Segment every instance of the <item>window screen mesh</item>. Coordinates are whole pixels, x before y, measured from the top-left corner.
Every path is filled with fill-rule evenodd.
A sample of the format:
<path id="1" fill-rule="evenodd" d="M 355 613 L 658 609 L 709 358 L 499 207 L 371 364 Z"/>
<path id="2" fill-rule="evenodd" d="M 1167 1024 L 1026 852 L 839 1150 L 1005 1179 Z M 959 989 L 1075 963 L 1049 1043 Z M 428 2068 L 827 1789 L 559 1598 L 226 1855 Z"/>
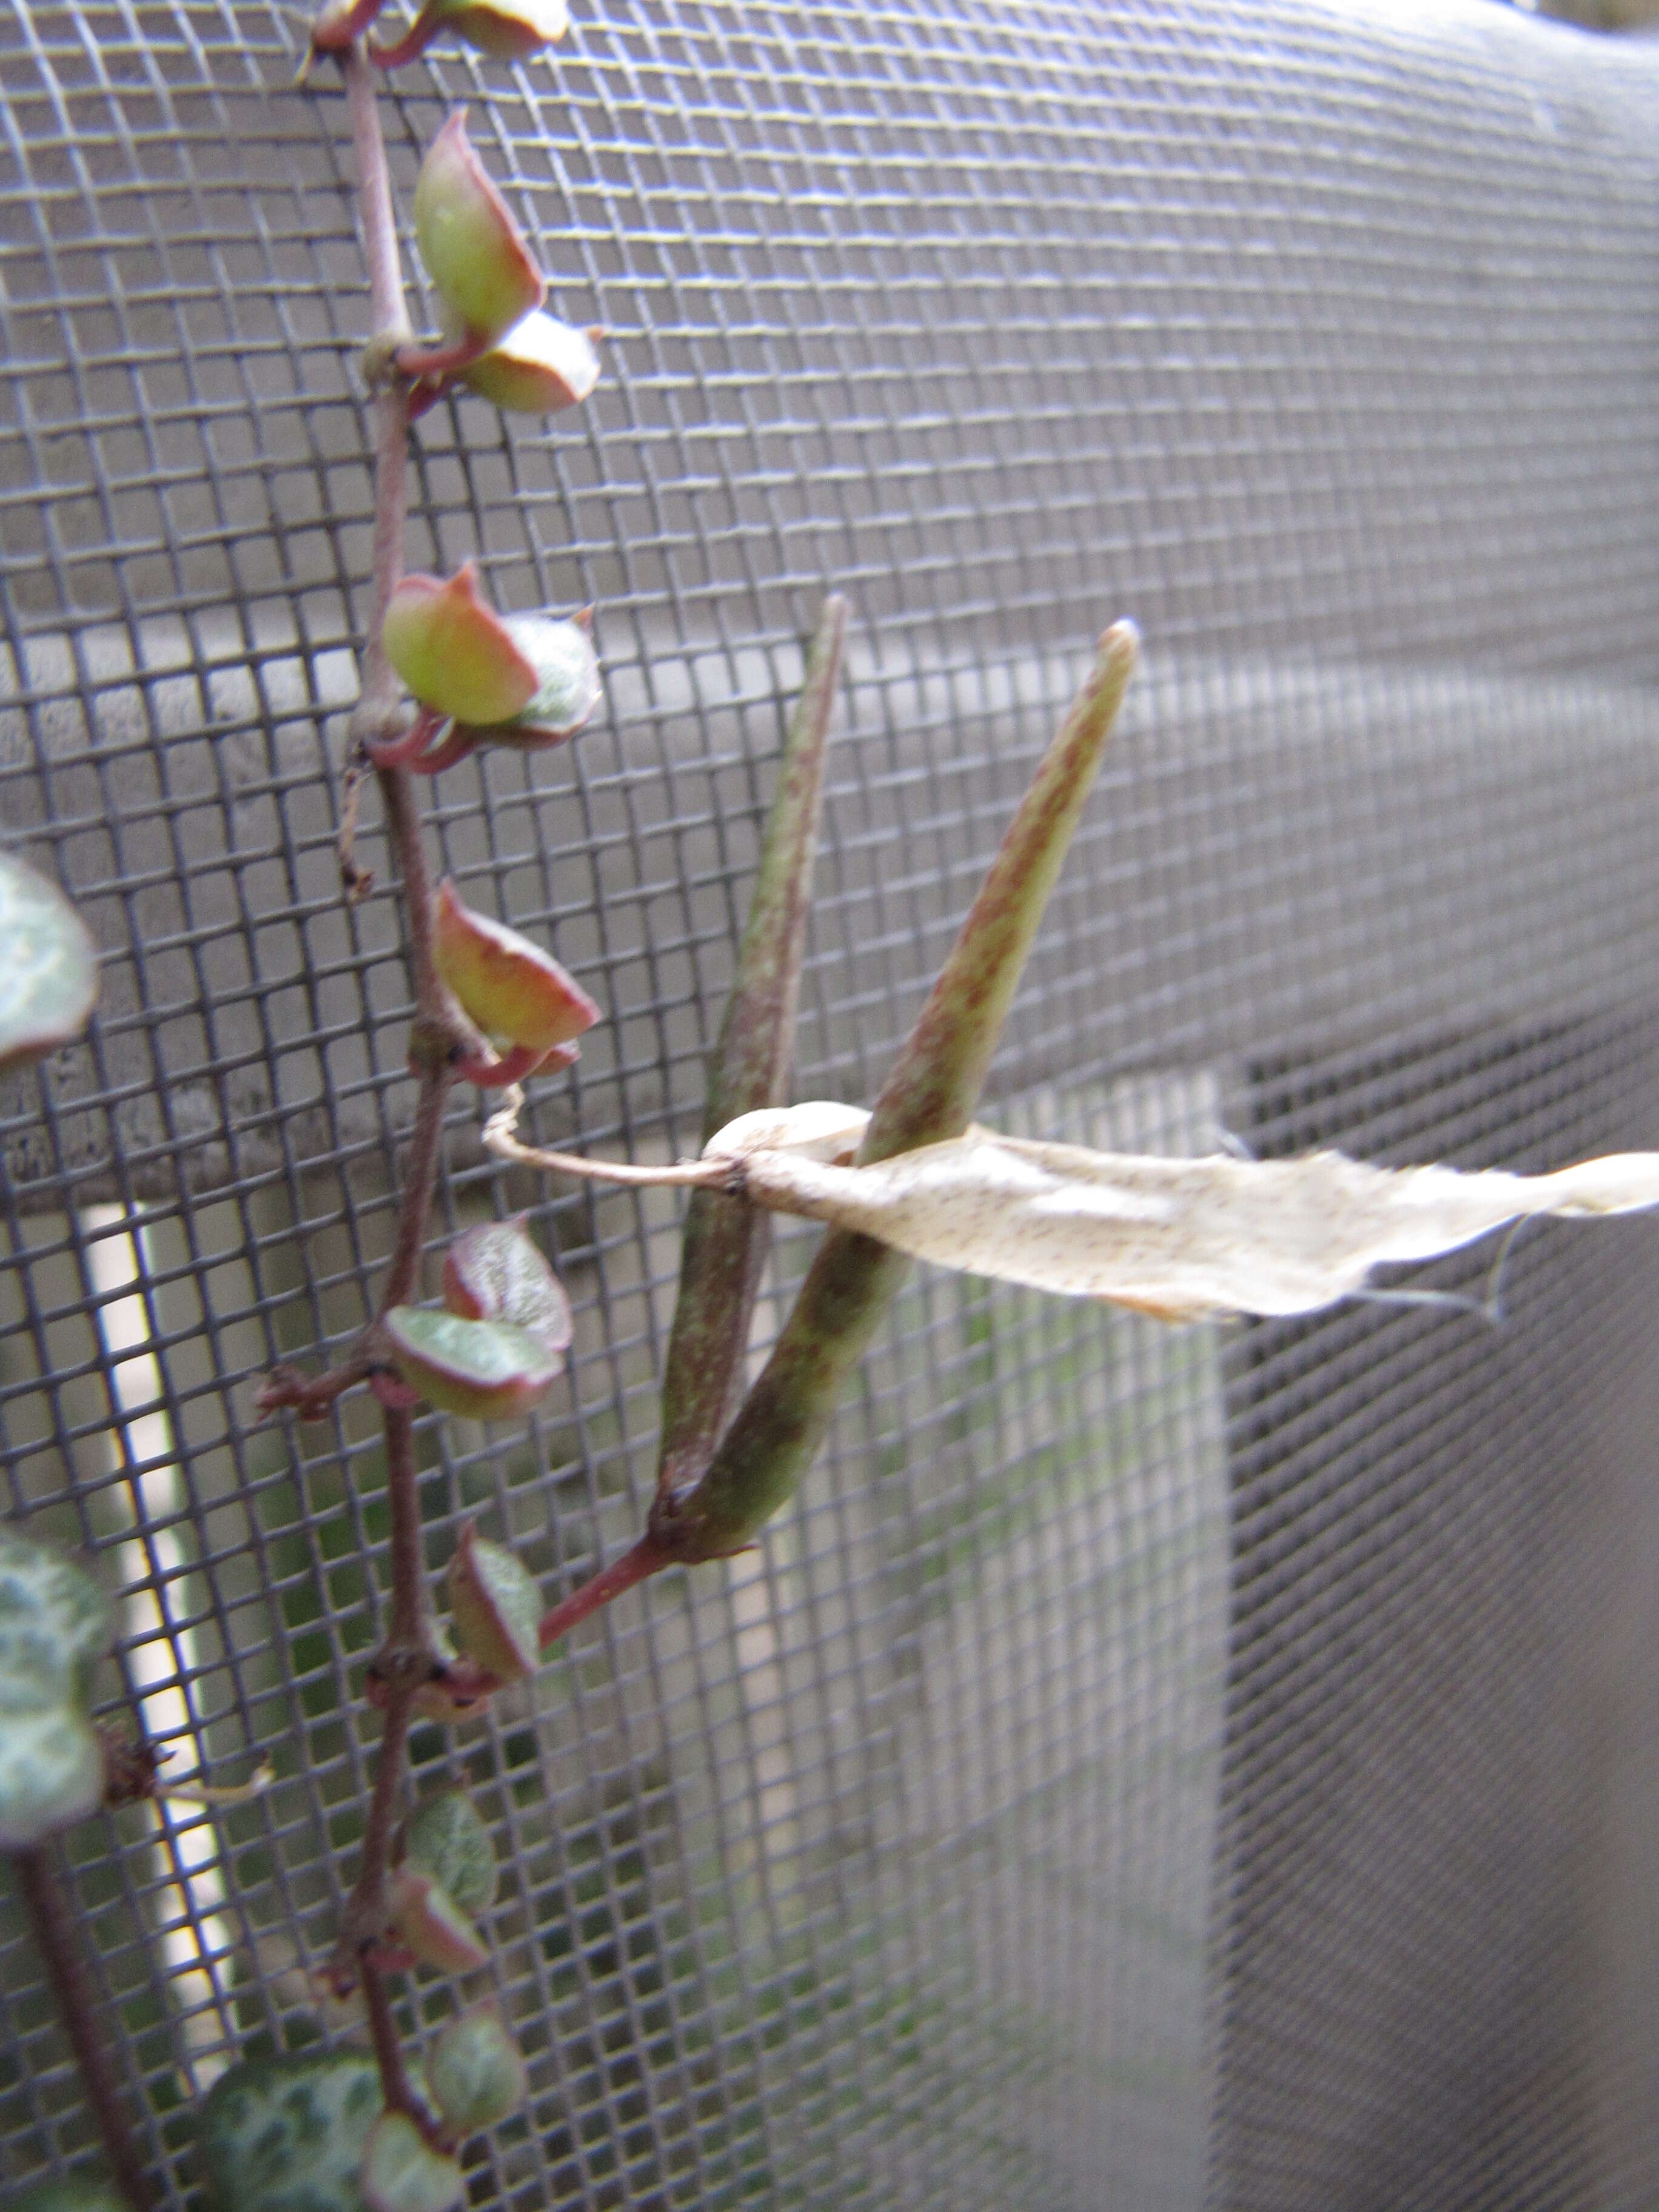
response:
<path id="1" fill-rule="evenodd" d="M 540 1086 L 535 1129 L 649 1159 L 690 1147 L 803 632 L 831 583 L 854 607 L 801 1024 L 799 1094 L 869 1098 L 1102 623 L 1136 614 L 1148 659 L 1010 1027 L 987 1113 L 1009 1128 L 1141 1149 L 1309 1149 L 1532 1166 L 1657 1141 L 1659 59 L 1480 4 L 745 4 L 586 0 L 553 63 L 409 69 L 385 106 L 399 191 L 452 98 L 552 271 L 556 310 L 611 331 L 599 395 L 549 426 L 446 403 L 418 426 L 412 565 L 479 561 L 498 605 L 596 605 L 607 707 L 570 749 L 463 765 L 436 786 L 429 845 L 469 897 L 550 943 L 608 1010 L 569 1079 Z M 801 1498 L 751 1553 L 629 1596 L 481 1723 L 416 1735 L 417 1779 L 470 1784 L 503 1866 L 487 1973 L 531 2060 L 526 2111 L 468 2152 L 477 2206 L 1383 2209 L 1650 2206 L 1656 2198 L 1654 1638 L 1654 1229 L 1538 1230 L 1506 1255 L 1495 1324 L 1455 1305 L 1358 1304 L 1304 1323 L 1182 1330 L 927 1273 L 914 1279 Z M 368 317 L 338 88 L 289 88 L 305 18 L 274 7 L 15 3 L 0 11 L 0 808 L 9 836 L 75 890 L 106 954 L 101 1012 L 86 1043 L 4 1085 L 0 1424 L 11 1510 L 83 1547 L 120 1606 L 108 1705 L 222 1780 L 270 1755 L 275 1786 L 229 1814 L 133 1809 L 76 1831 L 72 1875 L 163 2200 L 189 2200 L 191 2101 L 238 2048 L 362 2035 L 318 1990 L 359 1833 L 376 1726 L 349 1692 L 372 1647 L 386 1537 L 377 1422 L 354 1401 L 307 1431 L 255 1424 L 259 1373 L 350 1340 L 389 1243 L 409 993 L 390 896 L 342 908 L 332 842 L 370 510 L 356 353 Z M 526 1207 L 578 1314 L 566 1383 L 529 1428 L 424 1423 L 422 1495 L 434 1572 L 471 1516 L 562 1591 L 641 1524 L 678 1251 L 671 1199 L 554 1188 L 485 1164 L 462 1096 L 434 1229 Z M 0 1895 L 0 2171 L 7 2187 L 84 2147 L 88 2127 L 32 1953 Z M 1491 1292 L 1489 1249 L 1412 1278 L 1476 1303 Z M 761 1340 L 811 1246 L 778 1234 Z M 456 2002 L 425 1978 L 407 1993 L 411 2038 Z"/>

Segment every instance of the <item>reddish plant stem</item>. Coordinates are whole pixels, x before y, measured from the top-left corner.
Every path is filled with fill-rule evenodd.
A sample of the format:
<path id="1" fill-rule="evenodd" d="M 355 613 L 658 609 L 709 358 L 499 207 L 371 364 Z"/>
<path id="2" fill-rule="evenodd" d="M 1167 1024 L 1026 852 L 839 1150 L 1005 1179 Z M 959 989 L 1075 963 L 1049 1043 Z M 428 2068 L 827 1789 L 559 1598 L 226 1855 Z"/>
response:
<path id="1" fill-rule="evenodd" d="M 365 1954 L 358 1960 L 358 1973 L 364 1996 L 369 2028 L 386 2108 L 404 2112 L 422 2124 L 424 2117 L 410 2089 L 400 2036 L 384 1972 L 374 1956 Z"/>
<path id="2" fill-rule="evenodd" d="M 89 1986 L 73 1919 L 48 1845 L 40 1844 L 16 1854 L 12 1862 L 33 1941 L 51 1984 L 115 2182 L 134 2212 L 150 2212 L 153 2201 L 99 2022 L 102 2003 Z"/>
<path id="3" fill-rule="evenodd" d="M 605 1607 L 628 1589 L 676 1562 L 672 1554 L 660 1547 L 649 1534 L 641 1537 L 629 1550 L 560 1602 L 542 1618 L 538 1629 L 539 1644 L 544 1651 L 589 1615 Z"/>
<path id="4" fill-rule="evenodd" d="M 344 1915 L 336 1973 L 343 1987 L 356 1980 L 363 1988 L 386 2106 L 416 2112 L 375 1945 L 386 1930 L 391 1841 L 407 1771 L 408 1735 L 416 1698 L 438 1668 L 428 1631 L 412 1415 L 404 1409 L 383 1408 L 392 1539 L 390 1632 L 374 1665 L 385 1689 L 383 1728 L 356 1886 Z M 457 1060 L 474 1042 L 458 1022 L 433 963 L 430 888 L 418 814 L 407 772 L 377 769 L 387 832 L 404 896 L 405 945 L 416 1004 L 410 1051 L 422 1082 L 394 1243 L 378 1310 L 405 1302 L 414 1290 L 440 1162 L 445 1109 Z M 361 696 L 350 725 L 355 751 L 385 744 L 396 735 L 403 695 L 381 641 L 385 611 L 402 574 L 408 495 L 409 381 L 395 373 L 381 377 L 375 397 L 374 556 L 368 626 L 361 662 Z M 397 224 L 376 100 L 376 76 L 360 39 L 344 58 L 373 311 L 373 351 L 382 364 L 408 333 Z"/>
<path id="5" fill-rule="evenodd" d="M 345 1911 L 335 1970 L 337 1986 L 347 1990 L 360 1974 L 362 1954 L 385 1933 L 387 1881 L 393 1825 L 397 1813 L 413 1702 L 419 1683 L 398 1672 L 387 1683 L 383 1729 L 374 1788 L 362 1843 L 358 1880 Z"/>

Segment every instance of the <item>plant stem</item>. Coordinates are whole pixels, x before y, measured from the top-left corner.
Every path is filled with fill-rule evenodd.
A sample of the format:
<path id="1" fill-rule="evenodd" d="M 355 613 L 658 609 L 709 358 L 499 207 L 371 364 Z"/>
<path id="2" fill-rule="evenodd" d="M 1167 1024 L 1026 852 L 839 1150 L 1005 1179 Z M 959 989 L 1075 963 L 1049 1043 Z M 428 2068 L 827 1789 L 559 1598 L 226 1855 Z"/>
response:
<path id="1" fill-rule="evenodd" d="M 388 2110 L 402 2111 L 422 2124 L 425 2118 L 411 2092 L 404 2058 L 401 2039 L 383 1971 L 373 1958 L 365 1954 L 358 1962 L 359 1977 L 364 1995 L 371 2039 L 380 2076 L 385 2105 Z"/>
<path id="2" fill-rule="evenodd" d="M 356 1882 L 344 1915 L 336 1974 L 343 1987 L 358 1981 L 364 1991 L 387 2107 L 415 2112 L 381 1969 L 373 1948 L 385 1930 L 388 1866 L 393 1828 L 407 1770 L 408 1735 L 416 1698 L 438 1668 L 428 1631 L 412 1415 L 401 1408 L 383 1409 L 392 1536 L 390 1629 L 374 1664 L 385 1692 L 383 1729 Z M 409 380 L 383 367 L 409 333 L 397 225 L 377 103 L 375 75 L 361 38 L 343 57 L 373 310 L 372 356 L 383 366 L 375 396 L 374 558 L 368 630 L 362 655 L 360 699 L 350 725 L 355 753 L 386 742 L 396 734 L 403 708 L 403 692 L 381 642 L 385 611 L 402 574 L 408 494 Z M 410 775 L 399 768 L 379 768 L 377 776 L 404 902 L 404 941 L 415 1001 L 410 1060 L 420 1073 L 420 1089 L 395 1237 L 378 1310 L 381 1315 L 414 1292 L 441 1151 L 444 1115 L 456 1060 L 477 1044 L 438 978 L 433 957 L 429 878 Z"/>
<path id="3" fill-rule="evenodd" d="M 379 1307 L 381 1317 L 393 1306 L 408 1303 L 417 1290 L 419 1263 L 441 1158 L 445 1109 L 453 1075 L 447 1065 L 429 1067 L 422 1073 L 397 1230 Z M 411 926 L 405 945 L 412 966 L 416 965 L 417 939 L 426 936 L 429 963 L 429 932 L 416 932 Z M 418 830 L 412 842 L 412 852 L 419 853 Z M 406 785 L 407 778 L 399 774 L 396 781 Z M 420 1018 L 420 1001 L 417 995 L 417 1022 Z"/>
<path id="4" fill-rule="evenodd" d="M 544 1650 L 580 1622 L 636 1584 L 675 1562 L 672 1555 L 660 1549 L 649 1534 L 641 1537 L 627 1553 L 589 1579 L 544 1616 L 539 1625 L 538 1641 Z"/>
<path id="5" fill-rule="evenodd" d="M 33 1941 L 52 1988 L 63 2023 L 74 2051 L 88 2100 L 116 2185 L 135 2212 L 149 2212 L 153 2201 L 99 2022 L 101 2002 L 89 1987 L 74 1923 L 48 1845 L 39 1844 L 16 1854 L 12 1862 Z"/>

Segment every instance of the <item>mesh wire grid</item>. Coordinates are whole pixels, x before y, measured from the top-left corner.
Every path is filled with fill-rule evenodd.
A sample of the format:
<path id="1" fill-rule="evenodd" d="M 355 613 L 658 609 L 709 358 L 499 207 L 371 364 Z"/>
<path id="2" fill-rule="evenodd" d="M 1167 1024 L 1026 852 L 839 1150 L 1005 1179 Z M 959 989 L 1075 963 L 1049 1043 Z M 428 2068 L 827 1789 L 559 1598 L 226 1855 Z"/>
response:
<path id="1" fill-rule="evenodd" d="M 585 5 L 554 64 L 414 68 L 385 103 L 398 189 L 454 96 L 554 276 L 557 311 L 612 331 L 599 396 L 547 427 L 446 404 L 416 432 L 413 563 L 479 559 L 499 605 L 596 604 L 607 708 L 570 750 L 465 765 L 435 789 L 429 841 L 468 896 L 550 942 L 608 1009 L 576 1072 L 534 1100 L 536 1130 L 653 1158 L 689 1146 L 802 634 L 831 581 L 855 608 L 801 1023 L 799 1095 L 870 1097 L 1101 622 L 1136 613 L 1149 658 L 998 1062 L 991 1112 L 1009 1127 L 1144 1148 L 1249 1145 L 1533 1166 L 1656 1138 L 1654 889 L 1656 63 L 1487 6 L 907 4 L 867 9 Z M 478 2206 L 1645 2207 L 1656 2199 L 1653 1869 L 1651 1229 L 1532 1235 L 1506 1260 L 1501 1326 L 1421 1306 L 1355 1305 L 1304 1323 L 1183 1331 L 932 1274 L 914 1279 L 802 1498 L 752 1555 L 628 1598 L 483 1723 L 416 1737 L 418 1781 L 467 1780 L 502 1860 L 488 1973 L 531 2059 L 526 2110 L 467 2154 Z M 121 1604 L 117 1711 L 217 1776 L 270 1753 L 278 1780 L 247 1808 L 100 1817 L 72 1837 L 73 1881 L 164 2201 L 190 2200 L 190 2104 L 231 2051 L 362 2033 L 316 1993 L 360 1829 L 375 1729 L 349 1694 L 372 1642 L 386 1540 L 376 1424 L 349 1401 L 319 1430 L 255 1425 L 258 1373 L 350 1339 L 389 1242 L 409 995 L 389 897 L 342 909 L 331 844 L 370 505 L 356 356 L 367 313 L 338 91 L 290 89 L 304 19 L 264 6 L 82 4 L 3 11 L 0 807 L 11 836 L 74 889 L 105 950 L 102 1011 L 87 1042 L 6 1086 L 0 1417 L 11 1510 L 82 1546 Z M 458 1104 L 435 1230 L 519 1206 L 562 1267 L 579 1326 L 564 1392 L 526 1430 L 424 1425 L 422 1493 L 434 1571 L 473 1515 L 561 1590 L 640 1524 L 678 1249 L 670 1199 L 555 1191 L 487 1165 Z M 9 2185 L 83 2148 L 88 2125 L 33 1955 L 0 1899 L 0 2136 Z M 775 1326 L 811 1238 L 780 1232 L 757 1335 Z M 454 2001 L 422 1981 L 404 2006 L 416 2038 Z M 1479 1294 L 1489 1253 L 1425 1279 Z"/>

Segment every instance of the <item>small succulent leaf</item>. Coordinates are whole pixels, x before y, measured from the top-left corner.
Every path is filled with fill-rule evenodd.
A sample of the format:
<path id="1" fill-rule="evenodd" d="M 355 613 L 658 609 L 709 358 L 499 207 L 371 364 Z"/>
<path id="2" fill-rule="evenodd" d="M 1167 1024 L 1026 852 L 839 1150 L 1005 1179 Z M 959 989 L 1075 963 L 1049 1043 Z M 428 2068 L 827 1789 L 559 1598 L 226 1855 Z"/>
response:
<path id="1" fill-rule="evenodd" d="M 203 2104 L 198 2142 L 200 2160 L 215 2212 L 364 2212 L 360 2176 L 366 2140 L 383 2106 L 376 2065 L 366 2054 L 338 2052 L 245 2061 L 215 2081 Z"/>
<path id="2" fill-rule="evenodd" d="M 382 641 L 390 663 L 416 700 L 438 714 L 482 725 L 509 720 L 535 696 L 540 679 L 536 665 L 516 641 L 511 626 L 496 615 L 478 595 L 476 568 L 470 562 L 447 580 L 418 574 L 404 577 L 392 593 L 383 621 Z"/>
<path id="3" fill-rule="evenodd" d="M 487 1829 L 468 1796 L 459 1789 L 436 1793 L 416 1808 L 404 1827 L 399 1863 L 432 1878 L 460 1911 L 470 1916 L 485 1911 L 495 1898 L 498 1867 Z"/>
<path id="4" fill-rule="evenodd" d="M 70 1703 L 0 1715 L 0 1850 L 23 1850 L 86 1817 L 103 1802 L 106 1769 L 102 1744 L 82 1711 Z"/>
<path id="5" fill-rule="evenodd" d="M 83 2173 L 48 2179 L 25 2189 L 21 2197 L 9 2199 L 12 2212 L 131 2212 L 127 2198 L 113 2184 L 101 2177 Z"/>
<path id="6" fill-rule="evenodd" d="M 495 2006 L 486 2003 L 466 2010 L 447 2025 L 436 2039 L 430 2057 L 428 2081 L 448 2132 L 458 2140 L 495 2124 L 519 2107 L 526 2094 L 526 2070 L 522 2055 Z"/>
<path id="7" fill-rule="evenodd" d="M 470 1322 L 447 1311 L 404 1306 L 390 1310 L 382 1323 L 392 1357 L 403 1382 L 439 1409 L 476 1420 L 507 1420 L 528 1411 L 544 1396 L 562 1371 L 562 1359 L 539 1335 L 507 1322 Z"/>
<path id="8" fill-rule="evenodd" d="M 542 304 L 546 283 L 514 217 L 467 137 L 465 109 L 459 109 L 447 120 L 422 161 L 413 199 L 414 228 L 423 261 L 453 324 L 470 337 L 491 344 Z"/>
<path id="9" fill-rule="evenodd" d="M 448 878 L 440 885 L 434 912 L 434 957 L 439 973 L 470 1018 L 493 1042 L 527 1047 L 545 1053 L 573 1041 L 599 1018 L 599 1007 L 556 960 L 520 933 L 464 906 Z"/>
<path id="10" fill-rule="evenodd" d="M 1535 1216 L 1601 1217 L 1659 1206 L 1659 1154 L 1613 1155 L 1538 1176 L 1428 1166 L 1382 1169 L 1330 1152 L 1297 1160 L 1249 1161 L 1223 1155 L 1191 1159 L 1108 1154 L 1068 1145 L 1022 1141 L 972 1127 L 963 1137 L 860 1165 L 834 1164 L 810 1141 L 852 1110 L 818 1104 L 794 1110 L 805 1143 L 789 1144 L 791 1114 L 744 1116 L 716 1136 L 707 1151 L 741 1164 L 744 1194 L 756 1202 L 823 1220 L 935 1263 L 1059 1293 L 1117 1302 L 1174 1321 L 1234 1314 L 1278 1316 L 1316 1311 L 1366 1287 L 1373 1268 L 1448 1254 L 1510 1222 Z"/>
<path id="11" fill-rule="evenodd" d="M 602 694 L 599 663 L 588 623 L 580 619 L 532 616 L 508 618 L 515 643 L 536 668 L 538 682 L 534 695 L 509 723 L 489 732 L 492 741 L 535 745 L 555 742 L 572 735 L 589 719 Z"/>
<path id="12" fill-rule="evenodd" d="M 402 2112 L 386 2112 L 374 2123 L 365 2145 L 362 2169 L 362 2200 L 368 2212 L 451 2212 L 465 2200 L 465 2179 L 457 2160 L 430 2146 L 412 2118 Z"/>
<path id="13" fill-rule="evenodd" d="M 385 0 L 328 0 L 313 23 L 311 44 L 317 51 L 342 52 L 373 22 L 385 3 Z"/>
<path id="14" fill-rule="evenodd" d="M 539 310 L 522 319 L 493 348 L 462 370 L 462 380 L 471 390 L 499 408 L 536 414 L 551 413 L 585 401 L 597 386 L 601 366 L 592 335 Z"/>
<path id="15" fill-rule="evenodd" d="M 488 1953 L 477 1929 L 448 1894 L 430 1875 L 405 1864 L 393 1874 L 390 1886 L 391 1922 L 397 1934 L 416 1960 L 438 1972 L 452 1974 L 472 1972 L 487 1963 Z"/>
<path id="16" fill-rule="evenodd" d="M 535 1581 L 514 1554 L 505 1547 L 478 1537 L 469 1522 L 447 1571 L 447 1587 L 455 1632 L 464 1651 L 503 1682 L 522 1680 L 536 1668 L 539 1656 L 538 1628 L 543 1609 Z"/>
<path id="17" fill-rule="evenodd" d="M 465 43 L 496 59 L 522 59 L 562 38 L 569 25 L 566 0 L 429 0 L 448 28 Z"/>
<path id="18" fill-rule="evenodd" d="M 68 1707 L 83 1711 L 89 1701 L 93 1673 L 112 1641 L 112 1618 L 106 1598 L 89 1574 L 53 1547 L 0 1525 L 0 1714 Z"/>
<path id="19" fill-rule="evenodd" d="M 98 1659 L 107 1654 L 113 1638 L 113 1622 L 108 1601 L 88 1574 L 54 1546 L 0 1526 L 0 1626 L 30 1619 L 46 1626 L 67 1668 Z"/>
<path id="20" fill-rule="evenodd" d="M 558 1279 L 519 1218 L 479 1224 L 460 1234 L 449 1247 L 444 1267 L 444 1301 L 449 1311 L 467 1319 L 508 1322 L 542 1337 L 550 1351 L 564 1350 L 572 1340 L 574 1323 L 569 1302 Z"/>
<path id="21" fill-rule="evenodd" d="M 88 931 L 73 906 L 54 884 L 10 854 L 0 853 L 0 1073 L 40 1058 L 79 1037 L 91 1016 L 98 990 L 98 952 Z"/>

